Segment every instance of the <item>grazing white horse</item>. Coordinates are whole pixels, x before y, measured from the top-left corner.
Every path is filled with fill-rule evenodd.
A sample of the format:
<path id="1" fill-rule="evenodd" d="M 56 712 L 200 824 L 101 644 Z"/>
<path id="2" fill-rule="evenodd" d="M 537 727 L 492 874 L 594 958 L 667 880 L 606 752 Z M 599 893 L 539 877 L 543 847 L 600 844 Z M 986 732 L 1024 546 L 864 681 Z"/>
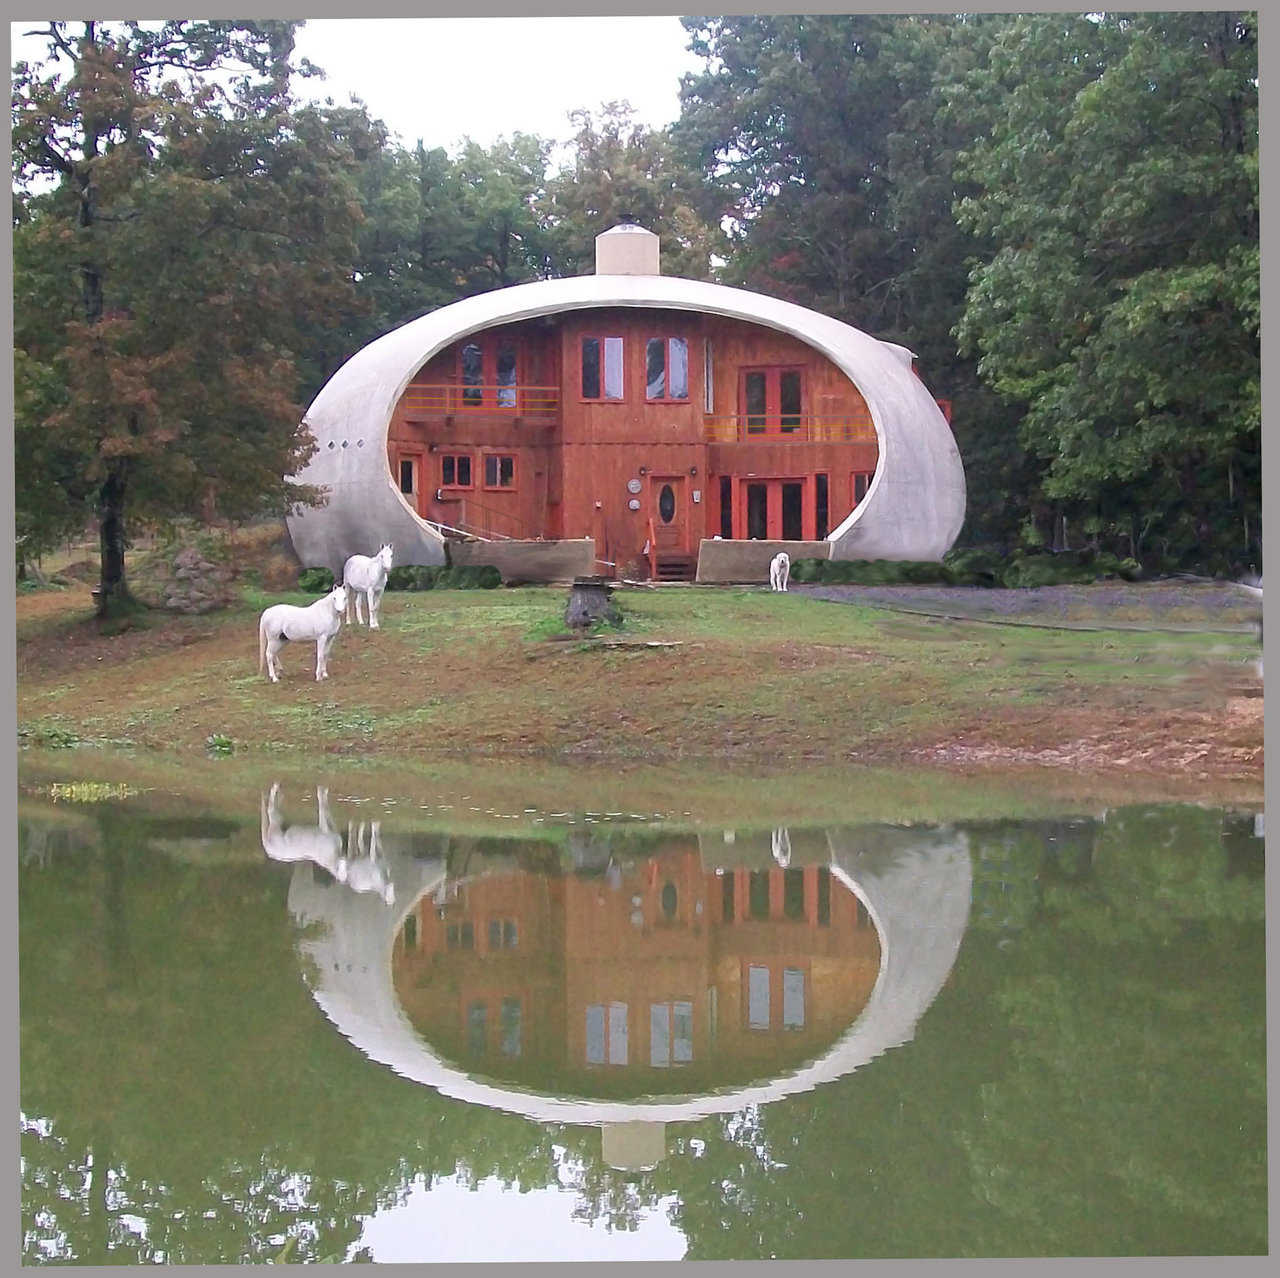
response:
<path id="1" fill-rule="evenodd" d="M 361 611 L 361 596 L 367 600 L 370 630 L 379 628 L 378 612 L 381 599 L 392 564 L 393 551 L 392 544 L 383 544 L 375 556 L 354 555 L 348 558 L 344 566 L 342 580 L 349 591 L 346 620 L 349 625 L 352 621 L 352 608 L 354 607 L 356 621 L 365 624 Z"/>
<path id="2" fill-rule="evenodd" d="M 327 657 L 340 628 L 347 601 L 347 588 L 339 584 L 321 599 L 307 607 L 285 604 L 272 605 L 262 612 L 259 625 L 259 672 L 265 671 L 272 682 L 278 681 L 282 667 L 278 657 L 279 650 L 286 641 L 315 640 L 317 645 L 316 681 L 327 678 Z"/>
<path id="3" fill-rule="evenodd" d="M 778 592 L 786 592 L 788 588 L 790 565 L 789 555 L 784 551 L 777 554 L 770 563 L 770 582 L 771 590 Z"/>
<path id="4" fill-rule="evenodd" d="M 334 826 L 329 812 L 327 787 L 316 787 L 318 826 L 295 825 L 285 828 L 281 822 L 279 810 L 279 783 L 273 783 L 267 797 L 261 802 L 261 839 L 264 852 L 273 860 L 284 862 L 311 861 L 327 870 L 339 882 L 346 882 L 348 864 L 344 851 L 342 837 Z"/>

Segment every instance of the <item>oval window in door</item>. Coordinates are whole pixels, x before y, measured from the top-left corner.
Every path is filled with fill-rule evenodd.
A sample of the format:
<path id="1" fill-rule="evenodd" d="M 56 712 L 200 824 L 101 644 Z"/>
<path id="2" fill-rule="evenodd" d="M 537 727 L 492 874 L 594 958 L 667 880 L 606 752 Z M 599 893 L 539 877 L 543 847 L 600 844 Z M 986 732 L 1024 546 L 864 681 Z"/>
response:
<path id="1" fill-rule="evenodd" d="M 664 523 L 669 523 L 674 519 L 676 505 L 674 491 L 670 484 L 665 484 L 660 491 L 658 503 L 659 514 Z"/>

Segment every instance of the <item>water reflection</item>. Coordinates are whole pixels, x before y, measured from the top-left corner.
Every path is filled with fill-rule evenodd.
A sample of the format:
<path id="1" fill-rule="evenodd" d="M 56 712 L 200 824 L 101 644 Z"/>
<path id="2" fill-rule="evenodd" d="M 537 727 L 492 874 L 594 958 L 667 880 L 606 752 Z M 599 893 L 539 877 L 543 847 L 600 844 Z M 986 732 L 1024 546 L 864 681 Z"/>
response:
<path id="1" fill-rule="evenodd" d="M 689 1259 L 1264 1252 L 1266 1247 L 1264 851 L 1253 814 L 1177 805 L 1033 820 L 971 819 L 952 825 L 670 829 L 647 819 L 542 823 L 498 813 L 441 831 L 441 805 L 343 795 L 335 780 L 332 795 L 287 784 L 221 804 L 180 792 L 25 786 L 19 809 L 23 1257 L 30 1263 L 200 1263 L 293 1260 L 491 1258 L 497 1234 L 560 1248 L 628 1239 L 647 1257 L 666 1244 Z"/>
<path id="2" fill-rule="evenodd" d="M 907 1039 L 951 971 L 964 933 L 972 889 L 967 837 L 953 828 L 881 826 L 700 833 L 566 831 L 564 841 L 464 840 L 373 831 L 384 892 L 365 894 L 353 877 L 352 835 L 341 858 L 323 794 L 319 825 L 297 834 L 289 848 L 317 847 L 294 871 L 288 894 L 312 995 L 334 1025 L 365 1055 L 447 1095 L 536 1119 L 600 1125 L 612 1165 L 645 1168 L 661 1156 L 662 1125 L 773 1101 L 836 1079 Z M 275 857 L 266 835 L 279 827 L 264 817 L 264 850 Z M 274 789 L 263 811 L 275 812 Z"/>

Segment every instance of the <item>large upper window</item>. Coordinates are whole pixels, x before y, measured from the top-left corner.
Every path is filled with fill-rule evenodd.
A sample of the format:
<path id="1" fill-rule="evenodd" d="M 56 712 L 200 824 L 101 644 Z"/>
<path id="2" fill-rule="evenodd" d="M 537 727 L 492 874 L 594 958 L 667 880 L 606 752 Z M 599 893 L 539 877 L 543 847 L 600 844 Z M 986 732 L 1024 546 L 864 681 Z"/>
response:
<path id="1" fill-rule="evenodd" d="M 801 369 L 789 368 L 769 368 L 743 371 L 740 395 L 740 410 L 745 420 L 748 434 L 772 432 L 793 433 L 801 427 L 803 412 L 803 378 Z"/>
<path id="2" fill-rule="evenodd" d="M 588 400 L 622 400 L 624 391 L 623 382 L 623 339 L 619 337 L 583 337 L 582 342 L 582 398 Z"/>
<path id="3" fill-rule="evenodd" d="M 465 408 L 513 408 L 517 406 L 518 368 L 518 348 L 514 339 L 489 335 L 481 335 L 461 346 L 459 354 L 459 380 L 462 386 L 462 403 Z"/>
<path id="4" fill-rule="evenodd" d="M 646 398 L 651 401 L 687 401 L 689 394 L 688 344 L 685 338 L 671 337 L 667 338 L 650 338 L 646 343 Z"/>

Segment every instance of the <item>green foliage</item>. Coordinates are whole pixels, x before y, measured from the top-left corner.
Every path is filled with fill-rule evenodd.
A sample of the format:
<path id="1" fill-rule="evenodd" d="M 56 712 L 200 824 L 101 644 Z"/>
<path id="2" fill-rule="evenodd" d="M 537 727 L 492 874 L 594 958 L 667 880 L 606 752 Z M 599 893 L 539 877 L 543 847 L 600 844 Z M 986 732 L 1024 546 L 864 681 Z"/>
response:
<path id="1" fill-rule="evenodd" d="M 995 390 L 1028 404 L 1020 429 L 1021 445 L 1041 460 L 1044 497 L 1089 527 L 1092 540 L 1153 564 L 1202 568 L 1223 561 L 1245 566 L 1260 555 L 1257 119 L 1257 58 L 1253 19 L 1247 13 L 1191 13 L 1092 17 L 1020 16 L 965 88 L 971 96 L 995 102 L 992 124 L 960 157 L 959 173 L 977 189 L 956 204 L 960 224 L 991 241 L 992 253 L 974 269 L 958 337 Z"/>
<path id="2" fill-rule="evenodd" d="M 801 559 L 792 563 L 791 576 L 793 581 L 829 584 L 888 585 L 903 584 L 920 584 L 946 581 L 946 572 L 942 563 L 928 562 L 876 560 L 872 561 Z"/>
<path id="3" fill-rule="evenodd" d="M 494 565 L 423 566 L 419 565 L 393 567 L 388 575 L 386 589 L 396 591 L 418 591 L 436 589 L 493 589 L 503 584 L 500 572 Z"/>
<path id="4" fill-rule="evenodd" d="M 206 749 L 209 754 L 218 757 L 226 757 L 234 753 L 235 747 L 235 741 L 228 735 L 221 733 L 212 733 L 206 739 Z"/>
<path id="5" fill-rule="evenodd" d="M 333 572 L 329 568 L 319 567 L 309 567 L 304 569 L 299 573 L 298 582 L 299 589 L 311 594 L 321 595 L 326 594 L 333 589 L 336 583 Z"/>

